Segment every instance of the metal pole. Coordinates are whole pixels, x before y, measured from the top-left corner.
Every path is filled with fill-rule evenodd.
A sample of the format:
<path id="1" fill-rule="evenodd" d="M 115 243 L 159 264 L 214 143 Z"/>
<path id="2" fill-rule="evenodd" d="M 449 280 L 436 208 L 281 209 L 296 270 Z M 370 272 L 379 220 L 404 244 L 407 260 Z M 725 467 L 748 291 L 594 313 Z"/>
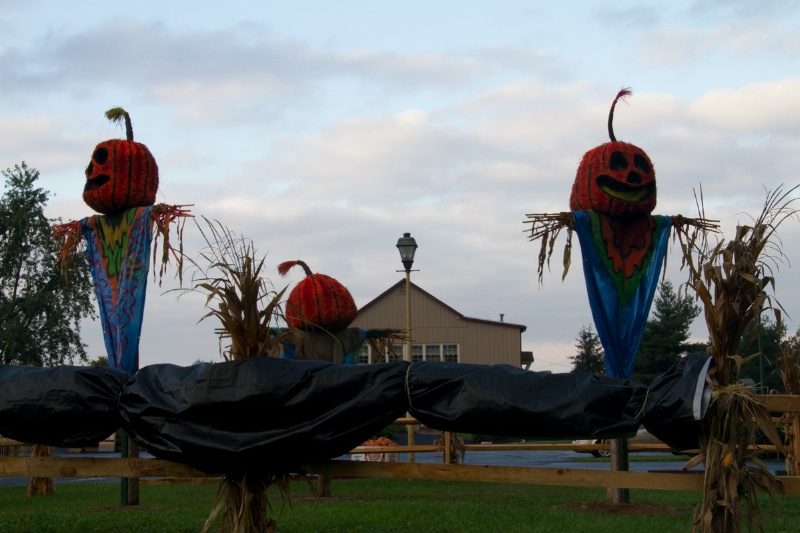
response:
<path id="1" fill-rule="evenodd" d="M 407 336 L 406 341 L 405 360 L 410 363 L 412 362 L 412 336 L 411 313 L 411 293 L 410 272 L 410 268 L 406 268 L 406 332 Z M 408 445 L 411 446 L 415 445 L 414 425 L 408 423 L 407 428 L 407 433 Z M 415 463 L 415 456 L 414 452 L 408 452 L 408 463 Z"/>
<path id="2" fill-rule="evenodd" d="M 761 312 L 759 312 L 758 336 L 759 366 L 759 371 L 760 381 L 759 388 L 760 394 L 767 394 L 765 385 L 764 370 L 764 355 L 762 350 L 761 331 L 762 324 L 761 321 Z"/>

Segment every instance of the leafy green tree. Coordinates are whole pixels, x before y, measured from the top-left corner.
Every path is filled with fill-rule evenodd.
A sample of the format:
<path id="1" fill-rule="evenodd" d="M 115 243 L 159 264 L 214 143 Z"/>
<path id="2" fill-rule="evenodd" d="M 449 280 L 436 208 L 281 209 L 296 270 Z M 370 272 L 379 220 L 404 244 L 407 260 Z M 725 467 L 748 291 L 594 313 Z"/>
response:
<path id="1" fill-rule="evenodd" d="M 593 332 L 591 325 L 589 326 L 584 326 L 580 329 L 575 346 L 577 350 L 577 354 L 569 357 L 573 364 L 572 372 L 586 372 L 601 375 L 605 375 L 605 369 L 604 354 L 600 340 L 597 334 Z"/>
<path id="2" fill-rule="evenodd" d="M 745 359 L 739 373 L 739 379 L 751 379 L 758 385 L 757 392 L 766 394 L 770 390 L 784 391 L 784 387 L 778 372 L 779 368 L 778 359 L 781 348 L 781 343 L 786 333 L 786 324 L 782 322 L 778 326 L 778 323 L 765 314 L 760 317 L 760 321 L 752 321 L 743 334 L 739 347 L 739 355 Z M 763 387 L 761 376 L 763 368 Z M 763 357 L 763 361 L 760 361 L 760 353 Z"/>
<path id="3" fill-rule="evenodd" d="M 40 173 L 24 163 L 2 172 L 5 179 L 5 189 L 0 200 L 0 363 L 39 366 L 51 366 L 87 360 L 85 345 L 81 340 L 80 323 L 83 318 L 96 316 L 92 298 L 93 287 L 87 261 L 82 254 L 76 254 L 75 268 L 70 271 L 68 280 L 63 277 L 56 263 L 60 256 L 59 243 L 52 236 L 51 221 L 44 216 L 44 208 L 49 198 L 49 191 L 34 187 Z"/>
<path id="4" fill-rule="evenodd" d="M 787 394 L 791 394 L 795 395 L 800 394 L 800 327 L 794 335 L 784 338 L 781 343 L 777 367 L 775 371 L 779 378 L 783 386 L 783 392 Z M 789 475 L 795 475 L 798 473 L 794 472 Z"/>
<path id="5" fill-rule="evenodd" d="M 800 328 L 799 326 L 794 335 L 787 337 L 783 339 L 782 344 L 786 349 L 800 354 Z"/>
<path id="6" fill-rule="evenodd" d="M 706 344 L 688 343 L 692 323 L 702 310 L 690 298 L 679 298 L 669 280 L 664 280 L 659 287 L 659 291 L 654 300 L 651 318 L 646 324 L 641 345 L 634 366 L 634 378 L 648 385 L 654 378 L 663 373 L 678 360 L 683 352 L 705 352 Z"/>

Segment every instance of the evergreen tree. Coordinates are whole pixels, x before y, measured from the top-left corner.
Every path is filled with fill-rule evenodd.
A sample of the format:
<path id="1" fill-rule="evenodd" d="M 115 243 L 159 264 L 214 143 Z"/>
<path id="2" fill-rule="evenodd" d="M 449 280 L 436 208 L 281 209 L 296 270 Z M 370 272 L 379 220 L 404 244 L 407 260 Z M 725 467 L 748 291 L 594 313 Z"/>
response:
<path id="1" fill-rule="evenodd" d="M 700 308 L 691 299 L 678 297 L 670 281 L 666 280 L 660 284 L 658 293 L 655 298 L 651 318 L 646 324 L 641 345 L 634 366 L 634 379 L 648 384 L 657 376 L 669 369 L 684 352 L 705 352 L 706 344 L 686 343 L 690 335 L 691 324 L 700 313 Z"/>
<path id="2" fill-rule="evenodd" d="M 107 356 L 100 356 L 88 362 L 88 366 L 93 367 L 110 367 L 109 362 Z"/>
<path id="3" fill-rule="evenodd" d="M 80 321 L 86 317 L 96 317 L 92 299 L 93 287 L 87 261 L 82 254 L 76 254 L 75 268 L 71 271 L 67 282 L 56 263 L 60 255 L 59 242 L 52 237 L 51 221 L 44 216 L 44 209 L 50 192 L 34 186 L 40 172 L 23 164 L 2 172 L 7 184 L 0 200 L 0 362 L 6 364 L 49 366 L 88 360 L 80 335 Z"/>
<path id="4" fill-rule="evenodd" d="M 591 325 L 587 327 L 583 326 L 580 330 L 575 345 L 578 354 L 569 357 L 573 364 L 572 372 L 586 372 L 601 375 L 605 375 L 605 369 L 604 354 L 599 337 L 593 331 Z"/>

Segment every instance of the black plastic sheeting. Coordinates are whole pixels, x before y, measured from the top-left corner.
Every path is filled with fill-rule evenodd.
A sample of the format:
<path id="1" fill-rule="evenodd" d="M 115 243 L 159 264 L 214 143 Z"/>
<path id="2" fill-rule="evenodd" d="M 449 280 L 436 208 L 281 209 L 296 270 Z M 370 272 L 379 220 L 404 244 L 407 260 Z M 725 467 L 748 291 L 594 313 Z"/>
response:
<path id="1" fill-rule="evenodd" d="M 526 371 L 509 365 L 475 365 L 440 363 L 414 363 L 409 376 L 410 413 L 421 422 L 436 429 L 490 435 L 510 435 L 522 437 L 565 438 L 604 436 L 618 436 L 636 432 L 640 424 L 637 414 L 643 406 L 648 388 L 638 382 L 583 373 L 552 374 Z"/>
<path id="2" fill-rule="evenodd" d="M 122 426 L 134 440 L 156 456 L 176 462 L 187 463 L 209 473 L 296 472 L 298 466 L 339 456 L 346 453 L 404 414 L 406 407 L 404 384 L 407 364 L 401 362 L 382 365 L 341 365 L 312 361 L 292 361 L 259 357 L 241 361 L 217 364 L 203 364 L 186 368 L 173 365 L 155 365 L 142 368 L 124 388 L 120 400 Z"/>
<path id="3" fill-rule="evenodd" d="M 116 369 L 75 367 L 37 368 L 0 365 L 0 434 L 25 442 L 72 447 L 93 445 L 121 427 L 140 445 L 156 457 L 189 465 L 209 473 L 237 475 L 296 471 L 303 465 L 342 456 L 408 411 L 432 429 L 481 434 L 544 438 L 616 437 L 634 433 L 642 422 L 654 434 L 677 449 L 697 448 L 697 426 L 709 398 L 705 381 L 708 359 L 702 355 L 688 356 L 647 387 L 638 382 L 579 373 L 557 374 L 531 372 L 507 365 L 477 365 L 453 363 L 387 363 L 367 365 L 342 365 L 326 362 L 263 358 L 187 367 L 166 364 L 146 366 L 132 376 Z"/>
<path id="4" fill-rule="evenodd" d="M 47 368 L 7 365 L 0 365 L 0 435 L 25 442 L 64 447 L 80 447 L 94 445 L 111 434 L 119 428 L 117 401 L 122 387 L 130 377 L 126 372 L 108 368 L 94 368 L 66 366 Z"/>
<path id="5" fill-rule="evenodd" d="M 649 394 L 643 424 L 649 432 L 676 450 L 695 450 L 699 448 L 698 436 L 701 422 L 704 417 L 711 398 L 711 390 L 706 381 L 707 371 L 714 360 L 703 354 L 690 354 L 682 358 L 665 373 L 655 378 L 649 388 Z"/>

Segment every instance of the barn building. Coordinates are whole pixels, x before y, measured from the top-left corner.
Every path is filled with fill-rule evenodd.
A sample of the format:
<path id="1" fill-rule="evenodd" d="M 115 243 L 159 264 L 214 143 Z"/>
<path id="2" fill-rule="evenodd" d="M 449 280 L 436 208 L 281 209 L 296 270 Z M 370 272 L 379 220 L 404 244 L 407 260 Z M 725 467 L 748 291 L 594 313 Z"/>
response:
<path id="1" fill-rule="evenodd" d="M 411 299 L 412 361 L 437 361 L 480 364 L 506 364 L 527 367 L 533 362 L 532 353 L 521 351 L 521 334 L 526 330 L 526 326 L 507 322 L 501 319 L 497 321 L 474 318 L 465 316 L 413 283 L 411 283 Z M 391 330 L 406 331 L 406 279 L 400 281 L 362 307 L 351 326 L 368 330 Z M 406 346 L 401 341 L 383 353 L 377 353 L 374 347 L 365 345 L 359 357 L 359 363 L 375 363 L 403 359 Z"/>

